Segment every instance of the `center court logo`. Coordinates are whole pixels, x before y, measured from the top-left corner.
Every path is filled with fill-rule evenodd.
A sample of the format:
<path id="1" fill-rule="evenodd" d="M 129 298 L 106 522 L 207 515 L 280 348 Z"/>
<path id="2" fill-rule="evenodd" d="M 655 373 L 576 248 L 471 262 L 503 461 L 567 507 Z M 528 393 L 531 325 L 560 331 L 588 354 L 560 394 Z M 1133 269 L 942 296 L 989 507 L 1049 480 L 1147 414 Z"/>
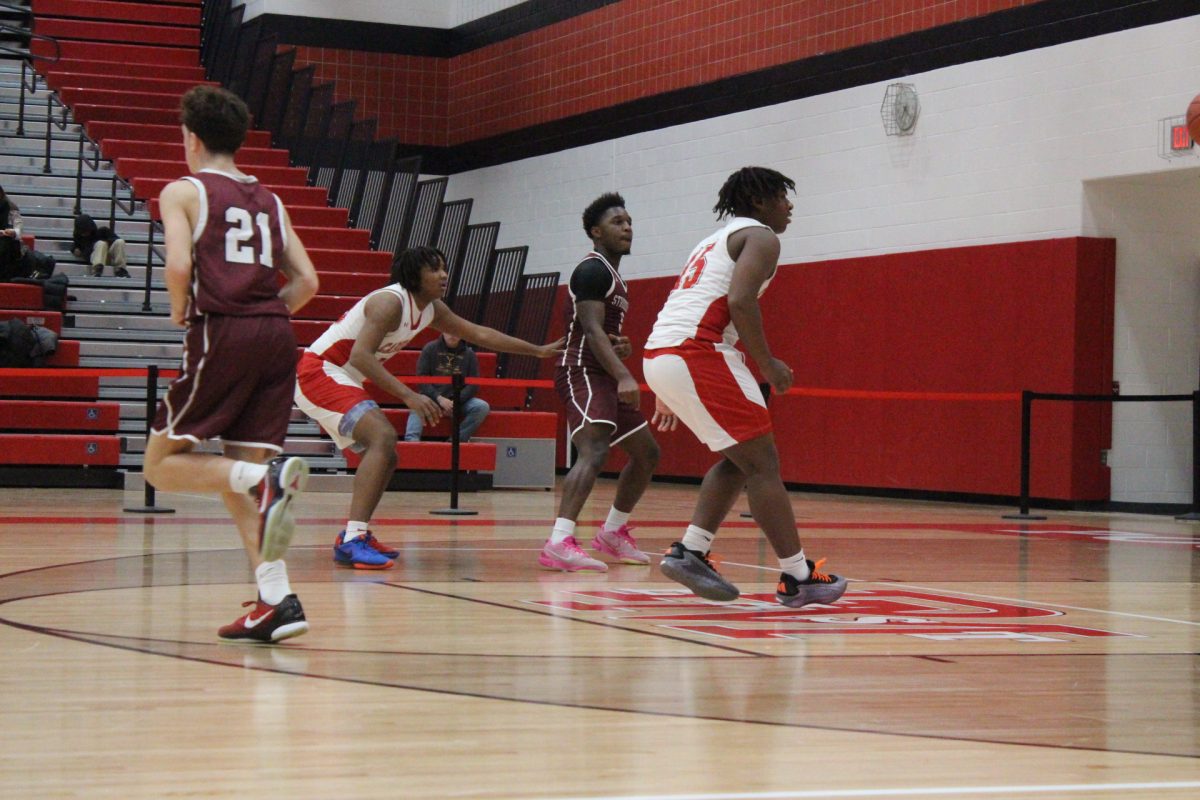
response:
<path id="1" fill-rule="evenodd" d="M 1062 642 L 1082 638 L 1135 635 L 1052 622 L 1047 618 L 1064 617 L 1063 612 L 1052 609 L 1015 605 L 993 600 L 898 589 L 865 589 L 848 591 L 835 605 L 812 605 L 798 610 L 781 606 L 772 594 L 748 594 L 729 604 L 706 603 L 685 590 L 672 589 L 656 591 L 616 589 L 565 593 L 563 599 L 525 601 L 535 605 L 584 614 L 596 614 L 628 622 L 641 622 L 669 629 L 725 639 L 741 640 L 795 638 L 816 635 L 899 635 L 942 641 L 992 639 L 1026 642 Z"/>

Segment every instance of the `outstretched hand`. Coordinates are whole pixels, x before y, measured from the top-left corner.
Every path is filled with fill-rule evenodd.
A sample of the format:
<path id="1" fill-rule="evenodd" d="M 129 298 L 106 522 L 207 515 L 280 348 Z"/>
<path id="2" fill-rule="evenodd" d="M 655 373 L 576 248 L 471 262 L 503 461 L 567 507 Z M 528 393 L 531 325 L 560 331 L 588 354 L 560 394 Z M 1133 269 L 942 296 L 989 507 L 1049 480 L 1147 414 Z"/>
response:
<path id="1" fill-rule="evenodd" d="M 628 358 L 632 355 L 632 347 L 631 340 L 626 336 L 609 333 L 608 336 L 614 352 L 620 360 L 624 360 Z"/>
<path id="2" fill-rule="evenodd" d="M 566 338 L 565 336 L 558 339 L 553 342 L 538 346 L 537 349 L 536 357 L 541 358 L 547 358 L 562 354 L 564 350 Z"/>
<path id="3" fill-rule="evenodd" d="M 655 410 L 651 421 L 651 425 L 656 427 L 658 431 L 672 431 L 676 429 L 678 424 L 678 418 L 665 403 L 657 396 L 655 398 Z"/>

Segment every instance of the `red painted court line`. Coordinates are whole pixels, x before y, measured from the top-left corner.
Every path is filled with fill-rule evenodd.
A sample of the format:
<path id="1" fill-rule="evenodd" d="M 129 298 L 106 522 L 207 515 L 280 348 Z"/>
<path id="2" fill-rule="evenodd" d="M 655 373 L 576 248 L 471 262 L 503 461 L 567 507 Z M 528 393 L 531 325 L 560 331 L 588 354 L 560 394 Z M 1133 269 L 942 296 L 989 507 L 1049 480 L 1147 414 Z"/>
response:
<path id="1" fill-rule="evenodd" d="M 213 517 L 166 517 L 131 514 L 122 516 L 50 516 L 44 515 L 0 516 L 0 524 L 69 524 L 90 523 L 100 525 L 126 524 L 140 520 L 152 522 L 156 525 L 222 523 L 229 521 L 220 514 L 215 512 Z M 884 531 L 937 530 L 970 533 L 1007 533 L 1011 526 L 1003 523 L 966 523 L 958 524 L 909 522 L 905 523 L 875 522 L 806 522 L 797 522 L 797 528 L 803 530 L 875 530 Z M 372 520 L 375 526 L 472 527 L 505 527 L 549 525 L 552 521 L 547 519 L 492 519 L 488 518 L 452 519 L 438 517 L 392 518 L 383 517 Z M 1032 534 L 1040 530 L 1053 531 L 1108 532 L 1110 528 L 1074 524 L 1034 526 L 1026 523 L 1022 526 Z M 649 520 L 639 522 L 632 528 L 686 528 L 688 520 Z M 296 521 L 304 525 L 342 525 L 345 518 L 302 518 Z M 753 521 L 731 520 L 723 523 L 722 528 L 750 529 L 758 527 Z M 603 523 L 602 519 L 578 521 L 579 526 L 597 526 Z"/>

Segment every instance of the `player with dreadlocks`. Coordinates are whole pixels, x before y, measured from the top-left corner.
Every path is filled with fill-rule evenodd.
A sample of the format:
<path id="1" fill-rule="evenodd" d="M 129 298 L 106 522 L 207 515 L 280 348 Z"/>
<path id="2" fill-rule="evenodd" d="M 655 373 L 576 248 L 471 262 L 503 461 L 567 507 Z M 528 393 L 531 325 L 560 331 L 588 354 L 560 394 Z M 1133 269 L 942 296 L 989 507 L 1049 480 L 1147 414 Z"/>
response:
<path id="1" fill-rule="evenodd" d="M 715 535 L 745 485 L 752 514 L 778 556 L 781 569 L 776 598 L 788 607 L 835 602 L 845 591 L 846 579 L 822 573 L 805 555 L 798 538 L 792 506 L 782 479 L 770 417 L 762 393 L 736 344 L 740 340 L 770 386 L 778 393 L 790 389 L 794 377 L 788 365 L 772 355 L 764 332 L 758 300 L 776 273 L 780 249 L 779 235 L 789 226 L 792 206 L 787 193 L 795 190 L 795 182 L 777 171 L 761 167 L 745 167 L 730 175 L 720 190 L 713 213 L 730 222 L 695 247 L 657 318 L 645 346 L 643 367 L 646 380 L 661 407 L 668 407 L 702 442 L 722 457 L 704 476 L 694 512 L 682 540 L 671 545 L 660 566 L 664 574 L 706 599 L 731 602 L 740 591 L 717 571 L 708 555 Z"/>

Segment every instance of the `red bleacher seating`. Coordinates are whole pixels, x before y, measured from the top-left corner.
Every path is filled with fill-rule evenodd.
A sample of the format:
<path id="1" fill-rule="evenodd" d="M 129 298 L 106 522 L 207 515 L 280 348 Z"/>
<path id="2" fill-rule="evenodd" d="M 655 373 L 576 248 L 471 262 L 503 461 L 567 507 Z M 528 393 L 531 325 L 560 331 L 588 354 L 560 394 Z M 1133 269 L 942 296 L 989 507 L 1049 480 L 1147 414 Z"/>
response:
<path id="1" fill-rule="evenodd" d="M 198 27 L 169 26 L 100 21 L 93 19 L 72 19 L 37 16 L 34 33 L 63 40 L 97 40 L 155 46 L 165 50 L 172 48 L 191 48 L 184 53 L 194 54 L 200 43 L 200 31 Z"/>
<path id="2" fill-rule="evenodd" d="M 372 273 L 359 273 L 328 271 L 319 269 L 320 289 L 322 293 L 333 295 L 345 295 L 362 297 L 369 293 L 386 285 L 389 281 L 389 276 Z"/>
<path id="3" fill-rule="evenodd" d="M 116 432 L 119 424 L 120 403 L 114 402 L 78 402 L 35 400 L 0 400 L 0 428 L 7 429 L 64 430 L 82 430 Z"/>
<path id="4" fill-rule="evenodd" d="M 97 120 L 86 124 L 85 128 L 89 137 L 101 142 L 109 138 L 132 139 L 139 141 L 153 141 L 157 142 L 182 143 L 182 135 L 177 115 L 171 124 L 131 124 L 118 120 Z M 243 146 L 257 148 L 270 147 L 270 135 L 269 131 L 249 130 Z M 322 194 L 320 204 L 323 204 L 325 195 Z"/>
<path id="5" fill-rule="evenodd" d="M 106 60 L 121 63 L 127 67 L 134 64 L 156 69 L 161 65 L 194 67 L 200 65 L 198 48 L 173 47 L 139 44 L 128 44 L 123 40 L 104 39 L 99 45 L 97 41 L 79 41 L 72 39 L 60 39 L 57 53 L 53 43 L 40 39 L 32 39 L 29 49 L 35 54 L 50 60 L 60 55 L 62 59 L 79 60 L 89 60 L 100 54 Z M 42 33 L 40 23 L 35 17 L 35 33 Z M 102 38 L 94 35 L 86 38 L 97 39 Z"/>
<path id="6" fill-rule="evenodd" d="M 22 309 L 39 310 L 43 308 L 43 293 L 41 285 L 6 283 L 0 283 L 0 308 L 9 309 Z"/>
<path id="7" fill-rule="evenodd" d="M 44 366 L 49 367 L 74 367 L 79 366 L 80 356 L 80 341 L 59 338 L 57 345 L 57 349 L 54 355 L 47 359 Z"/>
<path id="8" fill-rule="evenodd" d="M 0 464 L 92 466 L 118 466 L 122 442 L 118 436 L 96 434 L 88 435 L 32 434 L 0 434 Z"/>
<path id="9" fill-rule="evenodd" d="M 110 138 L 102 140 L 101 153 L 108 159 L 131 158 L 166 160 L 185 165 L 183 144 L 176 142 L 167 142 Z M 242 147 L 237 154 L 237 162 L 244 168 L 259 165 L 287 167 L 289 162 L 287 150 L 257 147 Z"/>
<path id="10" fill-rule="evenodd" d="M 0 370 L 0 396 L 8 398 L 20 397 L 39 398 L 74 398 L 95 399 L 99 392 L 99 378 L 94 376 L 78 375 L 66 370 L 52 378 L 17 375 L 10 370 Z"/>
<path id="11" fill-rule="evenodd" d="M 364 250 L 357 250 L 346 247 L 329 248 L 309 243 L 308 239 L 302 237 L 307 251 L 317 270 L 323 275 L 327 272 L 344 273 L 367 273 L 379 276 L 383 281 L 374 288 L 385 285 L 390 277 L 393 255 L 387 252 Z M 330 291 L 324 293 L 335 294 L 354 294 L 354 292 Z"/>
<path id="12" fill-rule="evenodd" d="M 130 75 L 130 64 L 126 62 L 108 61 L 101 59 L 81 59 L 63 58 L 56 62 L 41 65 L 50 87 L 56 89 L 63 84 L 61 76 L 93 74 L 104 75 Z M 154 79 L 185 80 L 194 83 L 206 82 L 204 68 L 197 63 L 192 65 L 181 65 L 159 64 L 154 65 Z"/>
<path id="13" fill-rule="evenodd" d="M 327 191 L 324 187 L 314 186 L 280 186 L 270 185 L 268 186 L 289 208 L 293 205 L 309 205 L 320 206 L 325 204 L 327 199 Z M 136 195 L 141 198 L 155 198 L 159 196 L 163 187 L 172 181 L 177 179 L 187 172 L 182 172 L 170 178 L 148 178 L 135 176 L 130 179 Z M 176 127 L 177 135 L 180 129 Z M 362 232 L 369 236 L 369 232 Z"/>
<path id="14" fill-rule="evenodd" d="M 16 309 L 0 309 L 0 321 L 15 318 L 20 319 L 29 325 L 38 325 L 54 331 L 57 334 L 61 336 L 63 326 L 62 313 L 55 311 Z"/>
<path id="15" fill-rule="evenodd" d="M 444 442 L 398 442 L 396 448 L 398 460 L 396 470 L 445 471 L 451 468 L 451 444 Z M 478 443 L 473 442 L 460 445 L 459 460 L 459 468 L 463 470 L 482 471 L 494 471 L 495 465 L 496 445 L 491 443 Z M 362 458 L 348 449 L 344 454 L 349 466 L 356 469 Z"/>
<path id="16" fill-rule="evenodd" d="M 186 26 L 198 26 L 200 22 L 200 0 L 174 0 L 170 3 L 146 3 L 112 2 L 105 0 L 34 0 L 32 9 L 38 16 L 46 16 L 146 23 L 155 23 Z"/>
<path id="17" fill-rule="evenodd" d="M 549 412 L 515 411 L 491 411 L 473 436 L 485 438 L 510 438 L 553 439 L 557 436 L 558 414 Z M 382 411 L 398 432 L 403 435 L 410 410 L 400 408 L 387 408 Z M 452 435 L 448 418 L 444 418 L 435 425 L 423 427 L 422 437 L 441 437 L 448 438 Z"/>
<path id="18" fill-rule="evenodd" d="M 362 298 L 328 295 L 321 294 L 314 297 L 295 313 L 296 318 L 315 320 L 333 321 L 337 319 Z"/>

